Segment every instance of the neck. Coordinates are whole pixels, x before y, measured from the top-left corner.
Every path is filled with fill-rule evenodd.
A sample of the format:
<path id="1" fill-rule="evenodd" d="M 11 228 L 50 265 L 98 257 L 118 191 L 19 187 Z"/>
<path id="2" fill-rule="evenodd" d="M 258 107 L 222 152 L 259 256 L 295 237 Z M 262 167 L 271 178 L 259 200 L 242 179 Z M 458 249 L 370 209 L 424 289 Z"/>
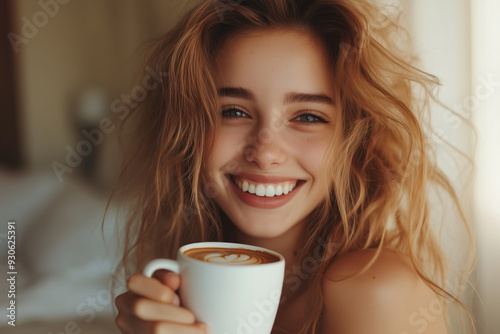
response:
<path id="1" fill-rule="evenodd" d="M 311 307 L 309 289 L 311 280 L 309 274 L 303 270 L 303 264 L 299 263 L 300 259 L 299 257 L 307 239 L 306 230 L 306 219 L 303 222 L 299 223 L 282 235 L 272 238 L 259 238 L 253 237 L 242 232 L 236 228 L 232 229 L 232 241 L 240 243 L 249 244 L 272 250 L 281 254 L 285 259 L 285 274 L 282 292 L 273 333 L 297 333 L 307 318 L 308 311 Z M 288 330 L 279 331 L 277 326 Z M 292 322 L 290 316 L 294 319 Z"/>
<path id="2" fill-rule="evenodd" d="M 304 243 L 305 227 L 305 223 L 299 223 L 282 235 L 271 238 L 261 238 L 250 236 L 238 230 L 235 231 L 235 241 L 239 243 L 249 244 L 260 247 L 266 248 L 279 253 L 285 258 L 286 265 L 286 269 L 292 266 L 297 260 L 298 255 Z"/>

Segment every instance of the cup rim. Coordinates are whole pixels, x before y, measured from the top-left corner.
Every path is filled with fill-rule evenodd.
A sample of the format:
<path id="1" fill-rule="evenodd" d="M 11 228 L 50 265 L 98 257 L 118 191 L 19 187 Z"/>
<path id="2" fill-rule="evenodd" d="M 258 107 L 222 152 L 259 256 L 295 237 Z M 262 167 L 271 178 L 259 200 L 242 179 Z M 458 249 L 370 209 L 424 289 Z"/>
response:
<path id="1" fill-rule="evenodd" d="M 179 248 L 178 253 L 178 259 L 182 257 L 186 261 L 212 266 L 222 266 L 226 268 L 238 268 L 240 269 L 256 267 L 253 265 L 239 266 L 221 263 L 206 262 L 192 258 L 184 254 L 184 250 L 185 251 L 189 249 L 206 247 L 221 248 L 243 248 L 247 249 L 267 252 L 278 257 L 280 259 L 275 262 L 258 264 L 258 266 L 267 266 L 278 265 L 285 262 L 284 256 L 279 253 L 269 249 L 263 247 L 246 244 L 229 242 L 216 242 L 211 241 L 207 242 L 197 242 L 184 245 Z"/>

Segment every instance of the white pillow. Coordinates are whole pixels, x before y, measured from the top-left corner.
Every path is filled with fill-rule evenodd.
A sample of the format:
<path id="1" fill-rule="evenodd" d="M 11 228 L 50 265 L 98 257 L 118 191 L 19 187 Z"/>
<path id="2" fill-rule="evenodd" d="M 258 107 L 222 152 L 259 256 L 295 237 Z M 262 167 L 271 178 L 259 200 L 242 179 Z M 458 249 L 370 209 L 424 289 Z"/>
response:
<path id="1" fill-rule="evenodd" d="M 65 183 L 60 183 L 55 175 L 47 173 L 27 172 L 15 172 L 0 168 L 0 221 L 2 225 L 12 220 L 16 221 L 16 238 L 21 239 L 24 232 L 36 219 L 54 199 L 65 187 Z M 2 228 L 0 239 L 0 250 L 2 254 L 6 254 L 7 246 L 5 240 L 5 232 Z"/>
<path id="2" fill-rule="evenodd" d="M 9 214 L 17 214 L 16 228 L 18 225 L 16 264 L 18 271 L 16 301 L 20 311 L 17 320 L 19 324 L 38 320 L 42 321 L 70 318 L 84 323 L 92 309 L 88 304 L 90 299 L 100 301 L 96 316 L 111 315 L 113 302 L 109 302 L 110 289 L 109 284 L 111 272 L 117 262 L 115 225 L 117 216 L 111 208 L 104 225 L 104 235 L 100 229 L 107 201 L 107 196 L 82 181 L 68 180 L 62 184 L 47 177 L 29 177 L 19 178 L 9 177 L 1 180 L 0 184 L 9 186 L 0 188 L 3 197 L 8 197 L 3 189 L 17 190 L 16 199 L 8 203 Z M 116 293 L 126 291 L 122 280 Z M 0 315 L 4 317 L 6 306 L 2 300 L 0 307 L 4 310 Z"/>

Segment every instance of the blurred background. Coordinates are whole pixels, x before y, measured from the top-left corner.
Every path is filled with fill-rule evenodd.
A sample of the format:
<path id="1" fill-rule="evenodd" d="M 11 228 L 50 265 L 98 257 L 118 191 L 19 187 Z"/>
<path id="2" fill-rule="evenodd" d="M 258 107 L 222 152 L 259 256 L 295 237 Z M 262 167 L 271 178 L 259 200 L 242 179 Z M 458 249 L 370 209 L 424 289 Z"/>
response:
<path id="1" fill-rule="evenodd" d="M 115 333 L 112 295 L 123 292 L 123 281 L 113 288 L 109 286 L 110 273 L 116 261 L 115 223 L 120 219 L 112 209 L 106 218 L 103 232 L 100 227 L 107 201 L 117 177 L 122 159 L 118 127 L 143 99 L 154 80 L 153 76 L 139 78 L 141 54 L 147 43 L 171 28 L 187 9 L 198 1 L 174 0 L 1 0 L 0 5 L 0 103 L 0 249 L 3 259 L 7 251 L 7 221 L 16 221 L 16 329 L 7 325 L 8 286 L 5 280 L 0 283 L 1 333 L 72 333 L 80 329 L 82 333 Z M 439 135 L 434 144 L 444 153 L 437 156 L 441 166 L 456 185 L 468 217 L 476 229 L 478 262 L 471 282 L 476 290 L 467 302 L 477 320 L 479 334 L 500 333 L 500 211 L 500 45 L 500 0 L 384 0 L 389 15 L 401 15 L 411 35 L 423 69 L 438 76 L 443 84 L 439 92 L 439 99 L 474 124 L 477 131 L 477 140 L 465 122 L 436 105 L 432 126 Z M 466 161 L 450 153 L 441 142 L 444 138 L 474 159 L 475 171 L 473 182 L 469 184 L 466 177 Z M 460 249 L 461 239 L 450 232 L 445 247 L 451 252 Z M 3 260 L 0 267 L 5 274 L 9 271 Z M 451 215 L 447 218 L 451 227 L 455 218 Z"/>

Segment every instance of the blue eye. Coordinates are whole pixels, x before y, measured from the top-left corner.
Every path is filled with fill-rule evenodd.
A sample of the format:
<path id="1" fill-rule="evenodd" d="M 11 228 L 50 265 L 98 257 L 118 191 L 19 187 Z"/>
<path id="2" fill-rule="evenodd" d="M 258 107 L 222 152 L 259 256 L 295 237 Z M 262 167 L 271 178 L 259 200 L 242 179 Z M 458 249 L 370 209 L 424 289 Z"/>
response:
<path id="1" fill-rule="evenodd" d="M 222 110 L 222 117 L 225 118 L 249 118 L 249 117 L 246 113 L 239 109 L 233 107 L 229 107 L 229 108 Z"/>
<path id="2" fill-rule="evenodd" d="M 326 120 L 321 117 L 311 113 L 304 113 L 293 120 L 296 121 L 306 123 L 328 123 Z"/>

